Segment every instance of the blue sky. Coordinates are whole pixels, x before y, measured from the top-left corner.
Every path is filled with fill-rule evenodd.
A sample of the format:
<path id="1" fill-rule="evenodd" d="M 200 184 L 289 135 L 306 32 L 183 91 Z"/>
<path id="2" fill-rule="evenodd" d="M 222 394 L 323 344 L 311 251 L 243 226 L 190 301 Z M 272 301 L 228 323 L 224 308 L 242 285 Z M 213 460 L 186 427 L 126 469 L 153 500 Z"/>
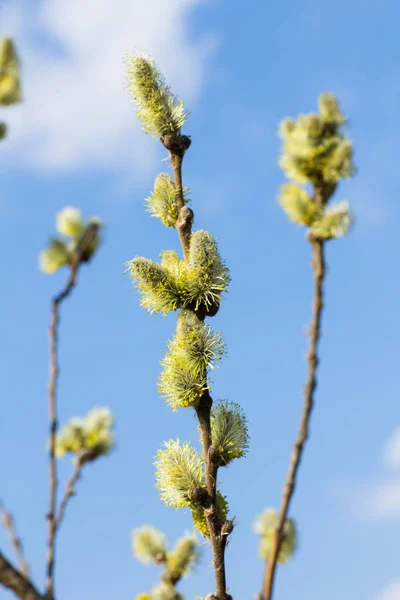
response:
<path id="1" fill-rule="evenodd" d="M 164 529 L 171 541 L 191 527 L 190 516 L 162 506 L 153 483 L 153 457 L 162 441 L 171 437 L 196 441 L 196 428 L 191 410 L 172 413 L 155 393 L 162 352 L 174 329 L 175 315 L 151 318 L 141 308 L 122 265 L 136 254 L 156 258 L 161 249 L 178 248 L 177 236 L 146 213 L 142 204 L 157 173 L 168 168 L 162 147 L 141 132 L 125 88 L 123 55 L 141 47 L 151 53 L 192 112 L 185 130 L 194 140 L 185 160 L 183 181 L 190 187 L 197 227 L 214 233 L 233 276 L 230 291 L 213 325 L 223 332 L 230 353 L 214 377 L 213 396 L 240 402 L 248 416 L 251 438 L 249 456 L 221 472 L 221 486 L 238 521 L 227 552 L 228 582 L 233 598 L 253 598 L 259 590 L 263 566 L 257 557 L 257 540 L 252 531 L 254 519 L 266 506 L 277 506 L 302 405 L 301 391 L 305 377 L 306 330 L 311 308 L 310 253 L 302 231 L 287 222 L 275 200 L 283 176 L 277 165 L 280 144 L 275 131 L 281 118 L 315 110 L 317 95 L 327 90 L 337 93 L 348 116 L 356 151 L 357 177 L 337 190 L 337 200 L 348 198 L 357 216 L 357 225 L 346 239 L 329 244 L 326 311 L 324 315 L 317 403 L 292 512 L 299 528 L 299 550 L 292 562 L 279 570 L 276 597 L 303 600 L 400 600 L 398 537 L 400 521 L 400 432 L 398 358 L 400 351 L 400 277 L 395 251 L 398 238 L 398 158 L 400 82 L 400 48 L 398 40 L 399 4 L 394 0 L 244 2 L 213 0 L 148 0 L 145 4 L 124 0 L 73 0 L 3 0 L 0 4 L 1 34 L 13 34 L 23 59 L 24 105 L 2 111 L 11 133 L 0 149 L 3 287 L 0 295 L 2 376 L 0 416 L 1 496 L 14 512 L 37 583 L 43 582 L 47 491 L 47 336 L 50 297 L 64 284 L 65 272 L 48 278 L 37 269 L 37 255 L 54 229 L 55 213 L 66 205 L 79 206 L 86 215 L 99 215 L 106 223 L 105 242 L 92 265 L 82 271 L 78 288 L 63 309 L 61 331 L 60 420 L 84 413 L 94 405 L 110 407 L 115 415 L 118 446 L 113 454 L 87 469 L 61 532 L 57 568 L 58 600 L 122 600 L 149 589 L 158 578 L 157 569 L 141 566 L 131 555 L 130 529 L 148 523 Z M 180 588 L 187 599 L 213 590 L 210 550 L 205 546 L 201 566 Z M 8 550 L 6 535 L 0 532 L 0 548 Z M 61 467 L 63 478 L 69 475 L 68 459 Z"/>

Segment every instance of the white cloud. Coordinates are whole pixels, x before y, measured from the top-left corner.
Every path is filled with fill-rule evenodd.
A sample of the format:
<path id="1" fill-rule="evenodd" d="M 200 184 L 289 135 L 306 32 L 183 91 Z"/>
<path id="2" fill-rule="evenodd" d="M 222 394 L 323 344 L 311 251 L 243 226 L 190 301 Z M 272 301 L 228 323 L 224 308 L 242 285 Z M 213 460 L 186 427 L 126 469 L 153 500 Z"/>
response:
<path id="1" fill-rule="evenodd" d="M 147 169 L 154 160 L 155 144 L 147 143 L 135 120 L 135 111 L 128 98 L 123 57 L 141 48 L 153 55 L 174 90 L 189 104 L 195 100 L 200 90 L 207 58 L 214 47 L 214 39 L 210 36 L 204 36 L 196 41 L 188 39 L 188 19 L 193 8 L 205 0 L 147 0 L 143 2 L 132 0 L 40 0 L 36 9 L 27 7 L 25 1 L 21 0 L 2 10 L 2 33 L 14 36 L 23 61 L 23 87 L 25 102 L 20 106 L 8 110 L 4 117 L 10 128 L 7 153 L 15 163 L 47 169 L 72 169 L 90 166 L 101 167 L 129 166 L 138 169 Z"/>
<path id="2" fill-rule="evenodd" d="M 361 485 L 354 494 L 354 488 L 352 494 L 354 514 L 369 519 L 400 518 L 400 477 L 386 477 L 367 485 Z M 386 469 L 398 469 L 400 466 L 400 427 L 397 427 L 387 440 L 382 452 L 382 460 Z"/>
<path id="3" fill-rule="evenodd" d="M 382 590 L 380 594 L 377 596 L 377 600 L 400 600 L 400 579 L 394 581 Z"/>
<path id="4" fill-rule="evenodd" d="M 400 425 L 393 433 L 390 437 L 385 447 L 383 456 L 385 464 L 388 468 L 395 469 L 400 467 Z"/>
<path id="5" fill-rule="evenodd" d="M 361 515 L 371 519 L 392 518 L 396 518 L 400 517 L 400 480 L 387 479 L 366 487 L 362 489 L 359 495 L 358 509 L 361 508 Z"/>

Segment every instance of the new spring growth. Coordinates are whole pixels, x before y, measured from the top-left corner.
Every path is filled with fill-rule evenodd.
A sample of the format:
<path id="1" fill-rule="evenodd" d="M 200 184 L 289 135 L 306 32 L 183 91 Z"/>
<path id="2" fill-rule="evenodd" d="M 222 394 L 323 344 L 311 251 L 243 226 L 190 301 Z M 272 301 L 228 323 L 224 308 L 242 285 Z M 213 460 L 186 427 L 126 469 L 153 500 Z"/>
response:
<path id="1" fill-rule="evenodd" d="M 94 408 L 83 418 L 73 418 L 66 424 L 62 428 L 56 437 L 56 447 L 55 452 L 57 457 L 62 457 L 67 453 L 73 454 L 81 464 L 94 460 L 99 457 L 108 453 L 114 447 L 113 424 L 113 418 L 108 408 Z"/>
<path id="2" fill-rule="evenodd" d="M 192 503 L 191 497 L 193 490 L 204 485 L 204 480 L 203 465 L 201 457 L 190 444 L 171 439 L 164 443 L 164 448 L 157 452 L 155 464 L 156 471 L 155 472 L 156 486 L 160 492 L 160 496 L 166 505 L 178 508 L 190 506 Z"/>
<path id="3" fill-rule="evenodd" d="M 160 313 L 165 316 L 169 311 L 177 310 L 183 303 L 182 298 L 183 292 L 179 273 L 169 270 L 166 265 L 156 263 L 149 259 L 141 257 L 137 257 L 127 263 L 128 270 L 137 289 L 141 294 L 140 303 L 150 314 L 155 313 Z M 177 261 L 181 260 L 176 254 Z M 173 266 L 178 267 L 177 263 Z"/>
<path id="4" fill-rule="evenodd" d="M 256 521 L 254 528 L 255 532 L 260 535 L 259 550 L 259 557 L 264 560 L 268 560 L 272 547 L 276 529 L 279 521 L 279 515 L 274 509 L 267 509 Z M 294 520 L 289 518 L 285 520 L 283 528 L 279 553 L 277 560 L 278 563 L 285 563 L 289 561 L 295 551 L 297 543 L 296 534 L 296 528 Z"/>
<path id="5" fill-rule="evenodd" d="M 187 534 L 178 539 L 174 549 L 167 554 L 167 560 L 166 562 L 167 568 L 173 579 L 177 580 L 184 576 L 188 575 L 192 570 L 198 561 L 200 556 L 199 543 L 196 535 L 192 533 L 193 534 Z"/>
<path id="6" fill-rule="evenodd" d="M 342 178 L 350 177 L 354 171 L 352 159 L 353 155 L 352 145 L 349 139 L 344 135 L 343 126 L 345 120 L 335 96 L 326 92 L 319 97 L 319 112 L 306 115 L 300 115 L 297 120 L 285 119 L 281 122 L 279 132 L 283 140 L 283 148 L 280 165 L 285 172 L 288 178 L 303 183 L 309 183 L 317 184 L 322 181 L 335 183 Z"/>
<path id="7" fill-rule="evenodd" d="M 211 234 L 204 230 L 200 230 L 193 233 L 191 240 L 189 264 L 185 264 L 174 251 L 164 251 L 161 256 L 161 265 L 147 258 L 137 257 L 127 263 L 128 270 L 141 296 L 140 304 L 151 313 L 160 313 L 164 315 L 180 308 L 190 308 L 197 311 L 203 311 L 205 315 L 213 315 L 217 312 L 221 299 L 222 293 L 226 291 L 230 280 L 229 271 L 220 257 L 216 242 Z"/>
<path id="8" fill-rule="evenodd" d="M 175 546 L 172 550 L 168 550 L 168 544 L 166 538 L 162 532 L 150 526 L 144 526 L 139 529 L 133 531 L 133 545 L 134 555 L 142 562 L 146 564 L 154 563 L 164 566 L 164 571 L 162 575 L 162 584 L 152 589 L 151 594 L 140 594 L 137 598 L 153 600 L 153 598 L 166 597 L 171 597 L 175 599 L 182 597 L 176 592 L 175 587 L 178 581 L 183 577 L 189 574 L 198 561 L 200 556 L 199 542 L 196 535 L 188 533 L 178 539 Z"/>
<path id="9" fill-rule="evenodd" d="M 188 118 L 188 114 L 185 110 L 183 101 L 179 100 L 171 91 L 152 59 L 143 53 L 138 55 L 127 57 L 128 88 L 137 106 L 137 117 L 142 121 L 143 129 L 146 133 L 153 133 L 155 137 L 163 137 L 169 135 L 179 134 L 180 130 Z"/>
<path id="10" fill-rule="evenodd" d="M 167 554 L 167 540 L 164 534 L 156 528 L 149 526 L 143 526 L 139 529 L 133 530 L 132 534 L 133 542 L 133 552 L 135 557 L 141 562 L 145 564 L 149 564 L 154 563 L 159 564 L 165 562 Z"/>
<path id="11" fill-rule="evenodd" d="M 218 249 L 217 243 L 211 234 L 204 230 L 199 230 L 194 232 L 191 238 L 189 260 L 189 302 L 193 303 L 195 311 L 204 306 L 210 315 L 210 309 L 219 306 L 221 295 L 227 290 L 230 280 L 230 275 L 229 270 L 221 258 Z"/>
<path id="12" fill-rule="evenodd" d="M 350 177 L 354 173 L 352 144 L 342 131 L 345 120 L 336 98 L 332 94 L 326 93 L 319 98 L 319 113 L 299 116 L 297 120 L 284 119 L 280 126 L 280 134 L 284 141 L 280 165 L 290 179 L 322 188 L 324 192 L 323 206 L 317 206 L 314 199 L 304 189 L 293 183 L 285 183 L 281 188 L 278 200 L 291 221 L 307 226 L 312 237 L 324 240 L 341 237 L 349 231 L 354 220 L 347 202 L 343 201 L 329 207 L 325 206 L 340 179 Z"/>
<path id="13" fill-rule="evenodd" d="M 20 63 L 12 38 L 6 37 L 0 40 L 0 105 L 7 106 L 21 102 L 20 77 Z"/>
<path id="14" fill-rule="evenodd" d="M 147 207 L 147 209 L 151 216 L 159 218 L 168 227 L 175 227 L 178 216 L 178 210 L 175 185 L 170 175 L 161 172 L 156 178 L 154 186 L 154 190 L 145 200 Z M 188 204 L 189 200 L 187 197 L 188 188 L 183 189 L 184 204 Z"/>
<path id="15" fill-rule="evenodd" d="M 183 600 L 183 596 L 177 592 L 174 585 L 166 582 L 162 582 L 161 584 L 152 588 L 150 596 L 150 600 Z"/>
<path id="16" fill-rule="evenodd" d="M 78 209 L 70 207 L 66 207 L 56 215 L 56 227 L 59 233 L 67 238 L 52 238 L 46 248 L 39 253 L 39 264 L 40 268 L 44 273 L 51 274 L 64 266 L 72 266 L 78 257 L 78 253 L 81 262 L 88 262 L 92 257 L 101 243 L 100 231 L 101 225 L 100 219 L 96 217 L 92 217 L 85 222 L 82 220 L 81 213 Z"/>
<path id="17" fill-rule="evenodd" d="M 220 460 L 219 466 L 226 465 L 235 458 L 239 458 L 245 455 L 249 446 L 249 438 L 246 418 L 241 408 L 238 404 L 226 401 L 220 401 L 213 406 L 211 414 L 211 428 L 212 444 L 218 452 Z"/>
<path id="18" fill-rule="evenodd" d="M 207 380 L 207 368 L 214 369 L 216 365 L 221 359 L 225 351 L 225 346 L 221 334 L 214 331 L 199 320 L 195 313 L 189 310 L 182 310 L 178 317 L 177 331 L 175 336 L 169 343 L 167 352 L 162 362 L 163 370 L 160 376 L 158 387 L 159 391 L 173 408 L 195 406 L 204 391 L 208 389 Z"/>
<path id="19" fill-rule="evenodd" d="M 192 519 L 195 526 L 200 532 L 204 537 L 208 538 L 210 535 L 204 510 L 201 506 L 193 505 L 191 508 Z M 228 513 L 229 509 L 227 499 L 221 492 L 217 491 L 216 502 L 217 513 L 218 519 L 220 523 L 224 523 L 228 517 Z"/>

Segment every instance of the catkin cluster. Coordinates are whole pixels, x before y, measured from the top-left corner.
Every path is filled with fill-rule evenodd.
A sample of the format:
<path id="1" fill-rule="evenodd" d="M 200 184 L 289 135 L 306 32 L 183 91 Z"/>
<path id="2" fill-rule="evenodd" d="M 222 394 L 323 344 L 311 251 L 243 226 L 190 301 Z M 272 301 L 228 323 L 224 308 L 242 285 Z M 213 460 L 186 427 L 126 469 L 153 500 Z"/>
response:
<path id="1" fill-rule="evenodd" d="M 170 341 L 161 364 L 162 369 L 158 382 L 158 390 L 171 409 L 190 408 L 197 410 L 206 397 L 211 401 L 209 375 L 219 364 L 226 351 L 221 333 L 212 329 L 204 320 L 218 312 L 223 294 L 227 291 L 230 280 L 229 271 L 220 255 L 217 242 L 207 230 L 197 230 L 190 234 L 189 245 L 183 261 L 173 250 L 162 251 L 159 263 L 143 257 L 136 257 L 127 264 L 128 270 L 139 293 L 141 305 L 150 312 L 165 315 L 171 311 L 179 311 L 175 335 Z M 191 444 L 170 438 L 158 452 L 155 459 L 156 485 L 165 504 L 177 508 L 190 509 L 195 526 L 206 538 L 210 536 L 202 498 L 206 485 L 204 456 Z M 138 116 L 142 121 L 145 131 L 150 131 L 163 142 L 173 156 L 172 148 L 176 148 L 179 156 L 182 148 L 180 131 L 188 115 L 182 103 L 171 92 L 152 60 L 143 55 L 128 58 L 129 88 L 138 107 Z M 244 456 L 248 447 L 248 434 L 245 416 L 237 404 L 226 401 L 212 403 L 211 416 L 211 439 L 215 454 L 215 469 L 226 466 L 234 459 Z M 161 173 L 156 179 L 153 191 L 146 200 L 147 210 L 166 226 L 179 228 L 180 211 L 189 203 L 187 187 L 182 190 L 169 174 Z M 217 519 L 221 525 L 226 521 L 228 513 L 227 499 L 217 490 L 216 495 Z M 165 143 L 165 136 L 169 136 L 169 144 Z"/>
<path id="2" fill-rule="evenodd" d="M 280 166 L 290 181 L 282 185 L 278 200 L 290 220 L 306 226 L 311 238 L 323 240 L 341 237 L 349 231 L 354 220 L 348 202 L 344 200 L 331 205 L 327 204 L 341 179 L 351 177 L 354 172 L 352 143 L 344 131 L 345 119 L 338 102 L 333 94 L 325 93 L 319 97 L 319 112 L 300 116 L 295 120 L 287 118 L 281 122 L 279 132 L 283 142 Z M 313 191 L 311 195 L 299 184 L 311 184 Z"/>

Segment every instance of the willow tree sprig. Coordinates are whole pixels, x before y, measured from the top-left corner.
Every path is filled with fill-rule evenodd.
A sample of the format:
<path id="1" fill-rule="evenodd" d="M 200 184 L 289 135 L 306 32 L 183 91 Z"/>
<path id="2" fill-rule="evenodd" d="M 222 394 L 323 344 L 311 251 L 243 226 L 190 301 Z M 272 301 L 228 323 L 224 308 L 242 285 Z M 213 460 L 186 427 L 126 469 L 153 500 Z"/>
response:
<path id="1" fill-rule="evenodd" d="M 219 462 L 220 466 L 224 466 L 228 464 L 235 458 L 240 458 L 246 454 L 249 446 L 249 438 L 248 434 L 247 421 L 242 409 L 238 404 L 226 401 L 219 401 L 213 408 L 211 414 L 211 429 L 212 443 L 219 455 Z"/>
<path id="2" fill-rule="evenodd" d="M 344 128 L 346 120 L 334 95 L 330 93 L 323 93 L 319 99 L 319 112 L 300 116 L 296 119 L 283 119 L 279 131 L 284 143 L 279 165 L 291 181 L 282 186 L 278 200 L 290 220 L 307 227 L 307 238 L 311 245 L 314 283 L 313 315 L 309 332 L 310 342 L 308 357 L 308 377 L 304 392 L 304 407 L 297 438 L 293 447 L 288 473 L 283 490 L 280 510 L 277 514 L 267 511 L 258 523 L 262 533 L 261 547 L 262 557 L 267 561 L 260 600 L 272 600 L 277 563 L 290 555 L 295 545 L 294 522 L 287 517 L 297 481 L 298 472 L 305 444 L 309 434 L 309 425 L 317 384 L 318 348 L 324 299 L 325 261 L 325 244 L 328 240 L 341 237 L 350 230 L 354 219 L 346 201 L 328 205 L 340 180 L 352 176 L 354 172 L 352 143 L 346 135 Z M 311 186 L 309 193 L 294 182 Z"/>
<path id="3" fill-rule="evenodd" d="M 13 516 L 10 511 L 6 507 L 0 499 L 0 515 L 2 512 L 2 523 L 4 527 L 8 532 L 11 544 L 16 556 L 18 563 L 19 569 L 24 576 L 29 580 L 29 565 L 25 559 L 23 547 L 22 542 L 20 538 L 17 533 L 15 522 Z"/>
<path id="4" fill-rule="evenodd" d="M 152 59 L 143 54 L 133 57 L 127 57 L 127 63 L 129 79 L 129 90 L 138 108 L 137 113 L 138 118 L 142 120 L 143 130 L 147 133 L 153 133 L 155 137 L 162 137 L 173 134 L 177 135 L 189 116 L 184 107 L 184 103 L 172 94 L 163 77 Z"/>
<path id="5" fill-rule="evenodd" d="M 128 269 L 141 295 L 141 305 L 151 312 L 166 314 L 170 311 L 180 310 L 175 337 L 169 342 L 157 388 L 174 411 L 179 407 L 192 407 L 196 412 L 201 436 L 202 450 L 201 456 L 190 445 L 171 440 L 158 452 L 156 460 L 156 481 L 162 500 L 169 506 L 190 508 L 194 524 L 211 543 L 216 589 L 213 597 L 219 600 L 229 600 L 225 569 L 225 550 L 228 537 L 233 529 L 233 521 L 228 519 L 228 505 L 226 499 L 217 488 L 217 473 L 219 468 L 233 459 L 244 455 L 248 445 L 247 430 L 244 417 L 236 405 L 217 406 L 213 414 L 208 373 L 216 367 L 225 352 L 222 336 L 203 323 L 206 317 L 216 316 L 230 281 L 229 271 L 220 255 L 216 240 L 207 230 L 192 231 L 194 212 L 188 205 L 187 190 L 182 183 L 182 166 L 184 157 L 191 144 L 190 137 L 182 134 L 181 129 L 188 116 L 183 104 L 171 92 L 152 59 L 142 54 L 128 58 L 129 88 L 138 107 L 138 115 L 146 132 L 151 131 L 168 151 L 174 178 L 162 173 L 156 179 L 154 191 L 146 201 L 150 214 L 157 217 L 168 227 L 175 227 L 181 241 L 183 260 L 173 251 L 162 252 L 160 264 L 138 256 L 128 263 Z"/>
<path id="6" fill-rule="evenodd" d="M 166 505 L 178 508 L 191 506 L 192 502 L 193 492 L 198 488 L 204 486 L 204 478 L 203 465 L 201 457 L 193 447 L 187 443 L 181 443 L 180 440 L 170 440 L 164 443 L 164 448 L 158 451 L 155 462 L 156 472 L 155 470 L 156 486 L 160 492 L 160 496 Z"/>
<path id="7" fill-rule="evenodd" d="M 135 600 L 183 600 L 182 595 L 178 593 L 176 588 L 179 581 L 190 574 L 198 562 L 200 555 L 199 543 L 195 534 L 186 534 L 177 540 L 174 548 L 169 550 L 167 537 L 160 531 L 153 527 L 145 526 L 132 531 L 134 556 L 142 563 L 160 565 L 164 567 L 160 583 L 148 593 L 140 593 Z"/>
<path id="8" fill-rule="evenodd" d="M 21 102 L 20 62 L 13 40 L 9 37 L 5 37 L 0 40 L 0 106 L 7 107 Z M 7 125 L 0 121 L 0 139 L 6 138 L 7 133 Z"/>
<path id="9" fill-rule="evenodd" d="M 155 178 L 154 190 L 146 199 L 147 210 L 152 216 L 160 219 L 168 227 L 175 227 L 178 216 L 178 210 L 176 196 L 176 189 L 172 178 L 169 174 L 161 173 Z M 188 204 L 189 200 L 187 197 L 188 188 L 184 188 L 183 193 L 184 204 Z"/>
<path id="10" fill-rule="evenodd" d="M 279 515 L 274 509 L 268 509 L 256 519 L 254 528 L 255 532 L 260 535 L 259 550 L 259 557 L 265 561 L 269 560 L 273 549 L 275 530 L 279 523 Z M 283 564 L 289 561 L 292 557 L 296 549 L 297 543 L 296 526 L 293 519 L 286 519 L 282 531 L 279 552 L 277 558 L 277 563 Z"/>
<path id="11" fill-rule="evenodd" d="M 47 248 L 40 253 L 39 260 L 41 269 L 46 273 L 53 273 L 63 266 L 69 267 L 69 275 L 64 288 L 52 301 L 51 309 L 52 317 L 49 331 L 50 339 L 50 371 L 48 392 L 49 400 L 50 433 L 49 448 L 49 487 L 48 534 L 46 592 L 46 600 L 54 600 L 54 575 L 56 538 L 69 498 L 74 494 L 74 486 L 79 478 L 83 464 L 107 452 L 111 447 L 111 417 L 103 412 L 90 413 L 85 420 L 66 427 L 61 434 L 58 434 L 57 403 L 57 388 L 59 372 L 58 359 L 58 333 L 60 304 L 70 295 L 77 283 L 77 277 L 80 267 L 92 259 L 101 241 L 100 234 L 101 222 L 96 216 L 86 222 L 82 221 L 79 210 L 66 207 L 57 215 L 56 224 L 58 231 L 69 239 L 65 240 L 57 238 L 51 240 Z M 76 456 L 75 470 L 68 484 L 60 505 L 57 510 L 57 490 L 58 486 L 56 458 L 66 452 L 73 452 Z"/>

